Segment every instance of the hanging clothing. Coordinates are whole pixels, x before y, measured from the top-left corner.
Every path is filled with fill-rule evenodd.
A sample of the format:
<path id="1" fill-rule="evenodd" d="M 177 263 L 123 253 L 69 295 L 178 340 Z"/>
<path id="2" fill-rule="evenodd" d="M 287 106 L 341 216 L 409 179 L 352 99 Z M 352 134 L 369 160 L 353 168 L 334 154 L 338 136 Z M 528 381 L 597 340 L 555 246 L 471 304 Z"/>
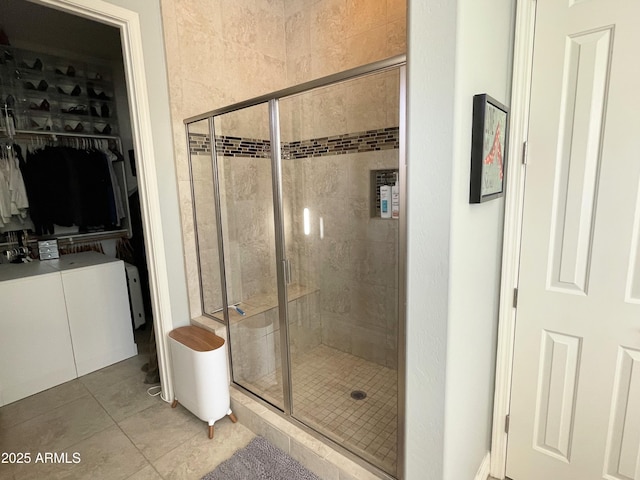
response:
<path id="1" fill-rule="evenodd" d="M 114 177 L 111 173 L 110 161 L 102 151 L 95 149 L 80 149 L 56 146 L 48 146 L 28 151 L 26 161 L 20 164 L 31 208 L 30 212 L 37 235 L 54 234 L 54 224 L 69 227 L 74 225 L 78 226 L 81 233 L 117 229 L 120 225 L 124 208 L 118 209 L 115 190 L 120 188 L 114 184 Z"/>
<path id="2" fill-rule="evenodd" d="M 2 151 L 0 155 L 0 227 L 10 223 L 13 216 L 21 221 L 27 217 L 27 210 L 29 205 L 24 182 L 21 172 L 18 165 L 18 160 L 14 154 L 14 146 L 9 145 L 7 146 L 2 146 Z"/>
<path id="3" fill-rule="evenodd" d="M 5 160 L 4 158 L 0 158 L 0 226 L 9 223 L 11 216 L 11 197 L 9 185 L 8 168 L 4 168 Z"/>
<path id="4" fill-rule="evenodd" d="M 17 216 L 24 220 L 27 217 L 29 204 L 24 181 L 19 166 L 19 162 L 17 156 L 12 154 L 9 159 L 10 169 L 10 176 L 9 187 L 11 194 L 11 209 L 12 215 Z M 17 145 L 13 145 L 10 151 L 12 152 L 16 151 L 19 155 L 19 150 L 16 150 Z"/>
<path id="5" fill-rule="evenodd" d="M 114 196 L 114 202 L 116 210 L 116 217 L 118 222 L 127 215 L 126 213 L 122 197 L 122 192 L 120 188 L 118 179 L 113 166 L 113 162 L 121 159 L 113 152 L 105 148 L 101 148 L 100 151 L 104 154 L 108 161 L 107 163 L 109 170 Z"/>

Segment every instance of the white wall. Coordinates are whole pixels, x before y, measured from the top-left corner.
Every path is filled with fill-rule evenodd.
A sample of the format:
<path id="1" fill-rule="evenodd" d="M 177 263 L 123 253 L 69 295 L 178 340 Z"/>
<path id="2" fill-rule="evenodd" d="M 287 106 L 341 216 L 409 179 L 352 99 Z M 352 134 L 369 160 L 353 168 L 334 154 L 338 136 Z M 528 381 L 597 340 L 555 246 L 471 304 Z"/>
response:
<path id="1" fill-rule="evenodd" d="M 472 479 L 490 446 L 498 315 L 504 210 L 504 198 L 473 205 L 468 203 L 469 189 L 472 112 L 472 99 L 474 94 L 487 93 L 505 105 L 509 104 L 512 64 L 513 22 L 516 4 L 511 0 L 458 0 L 458 32 L 456 62 L 455 126 L 452 201 L 452 222 L 449 320 L 448 325 L 445 436 L 445 479 Z"/>
<path id="2" fill-rule="evenodd" d="M 504 203 L 501 199 L 478 205 L 468 204 L 473 94 L 486 93 L 506 104 L 510 101 L 512 26 L 515 8 L 513 0 L 409 0 L 409 94 L 408 151 L 409 173 L 408 189 L 409 233 L 407 335 L 407 392 L 406 479 L 472 480 L 490 447 Z"/>
<path id="3" fill-rule="evenodd" d="M 170 114 L 166 67 L 161 13 L 159 0 L 104 0 L 107 2 L 138 13 L 140 18 L 151 123 L 157 177 L 148 180 L 157 183 L 161 212 L 160 216 L 165 248 L 165 257 L 169 287 L 172 322 L 174 327 L 188 325 L 190 321 L 188 306 L 178 197 Z"/>
<path id="4" fill-rule="evenodd" d="M 407 185 L 408 245 L 407 272 L 406 391 L 405 478 L 411 480 L 442 480 L 444 451 L 445 376 L 448 309 L 449 256 L 452 170 L 454 123 L 454 110 L 456 2 L 449 0 L 408 0 L 408 68 Z"/>

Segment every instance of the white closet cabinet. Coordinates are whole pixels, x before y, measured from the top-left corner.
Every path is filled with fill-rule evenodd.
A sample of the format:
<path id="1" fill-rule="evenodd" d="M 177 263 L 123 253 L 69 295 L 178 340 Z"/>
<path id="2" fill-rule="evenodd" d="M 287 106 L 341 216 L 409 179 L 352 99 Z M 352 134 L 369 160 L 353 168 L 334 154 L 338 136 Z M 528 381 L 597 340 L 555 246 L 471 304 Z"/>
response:
<path id="1" fill-rule="evenodd" d="M 124 262 L 98 253 L 89 252 L 63 256 L 57 262 L 61 274 L 69 326 L 74 351 L 77 374 L 81 376 L 138 354 L 134 340 L 125 273 Z"/>
<path id="2" fill-rule="evenodd" d="M 0 271 L 0 406 L 4 405 L 76 378 L 77 374 L 74 359 L 61 278 L 59 273 L 44 262 L 34 262 L 29 264 L 3 265 Z"/>
<path id="3" fill-rule="evenodd" d="M 36 261 L 25 264 L 0 265 L 0 406 L 13 402 L 136 355 L 137 347 L 134 341 L 124 267 L 124 262 L 93 252 L 61 256 L 59 260 Z"/>

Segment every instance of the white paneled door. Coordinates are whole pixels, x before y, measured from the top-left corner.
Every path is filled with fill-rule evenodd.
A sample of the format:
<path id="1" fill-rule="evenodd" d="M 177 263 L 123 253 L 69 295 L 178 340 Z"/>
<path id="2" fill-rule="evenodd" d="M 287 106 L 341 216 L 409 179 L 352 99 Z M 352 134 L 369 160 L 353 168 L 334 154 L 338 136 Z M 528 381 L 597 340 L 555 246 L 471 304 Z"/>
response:
<path id="1" fill-rule="evenodd" d="M 537 0 L 528 161 L 526 176 L 522 245 L 506 475 L 515 480 L 640 480 L 640 11 L 640 0 Z"/>

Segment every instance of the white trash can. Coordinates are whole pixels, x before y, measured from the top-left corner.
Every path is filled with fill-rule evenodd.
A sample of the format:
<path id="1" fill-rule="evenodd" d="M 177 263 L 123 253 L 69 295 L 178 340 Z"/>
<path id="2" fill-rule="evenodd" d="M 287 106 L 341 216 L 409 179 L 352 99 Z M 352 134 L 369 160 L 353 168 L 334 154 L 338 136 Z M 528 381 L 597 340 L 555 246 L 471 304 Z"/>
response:
<path id="1" fill-rule="evenodd" d="M 178 402 L 200 419 L 207 422 L 209 427 L 209 439 L 214 437 L 214 422 L 228 415 L 234 424 L 237 420 L 230 408 L 229 381 L 226 357 L 226 347 L 224 339 L 207 330 L 194 326 L 186 326 L 175 329 L 169 333 L 169 339 L 173 369 L 174 393 L 173 409 L 177 406 Z"/>

